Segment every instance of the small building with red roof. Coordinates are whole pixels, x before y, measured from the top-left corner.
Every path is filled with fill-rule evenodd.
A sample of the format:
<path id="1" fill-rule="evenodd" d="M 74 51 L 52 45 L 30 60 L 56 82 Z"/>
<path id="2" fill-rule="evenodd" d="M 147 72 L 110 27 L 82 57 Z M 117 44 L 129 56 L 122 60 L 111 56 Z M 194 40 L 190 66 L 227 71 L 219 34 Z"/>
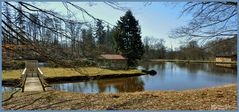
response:
<path id="1" fill-rule="evenodd" d="M 126 65 L 127 63 L 127 59 L 123 56 L 119 54 L 101 54 L 98 58 L 98 65 L 101 67 L 111 69 L 124 69 L 128 66 Z"/>
<path id="2" fill-rule="evenodd" d="M 230 62 L 237 61 L 237 54 L 232 54 L 234 55 L 216 55 L 215 57 L 215 61 L 218 62 Z"/>

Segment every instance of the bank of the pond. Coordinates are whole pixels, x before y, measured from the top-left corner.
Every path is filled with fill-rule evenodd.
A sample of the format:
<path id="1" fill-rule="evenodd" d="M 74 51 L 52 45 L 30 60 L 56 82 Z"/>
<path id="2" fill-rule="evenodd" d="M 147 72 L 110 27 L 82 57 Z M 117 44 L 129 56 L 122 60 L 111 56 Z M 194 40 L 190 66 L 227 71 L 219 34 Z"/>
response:
<path id="1" fill-rule="evenodd" d="M 126 77 L 135 76 L 144 75 L 145 73 L 139 70 L 134 69 L 128 70 L 113 70 L 95 67 L 91 67 L 73 68 L 58 68 L 46 67 L 42 67 L 41 70 L 43 73 L 45 80 L 46 80 L 50 83 L 54 82 L 71 81 L 76 81 L 89 80 L 100 79 L 111 78 L 122 77 Z M 2 74 L 3 84 L 13 83 L 14 84 L 19 82 L 21 76 L 21 72 L 24 70 L 13 70 L 7 71 L 3 70 Z"/>
<path id="2" fill-rule="evenodd" d="M 148 110 L 237 110 L 237 84 L 231 84 L 229 85 L 221 86 L 209 88 L 190 90 L 178 91 L 150 91 L 142 92 L 122 93 L 106 94 L 108 93 L 86 94 L 70 92 L 55 91 L 39 92 L 25 92 L 23 93 L 19 92 L 14 95 L 10 100 L 3 101 L 8 98 L 12 92 L 3 92 L 2 103 L 2 109 L 5 110 L 80 110 L 78 109 L 87 110 Z"/>
<path id="3" fill-rule="evenodd" d="M 134 76 L 144 75 L 145 73 L 139 70 L 134 69 L 128 70 L 113 70 L 100 68 L 94 67 L 88 67 L 76 69 L 68 68 L 49 68 L 45 67 L 40 69 L 43 71 L 45 79 L 48 83 L 68 82 L 75 81 L 76 81 L 95 80 L 111 78 L 127 77 Z"/>
<path id="4" fill-rule="evenodd" d="M 153 62 L 180 62 L 195 63 L 213 63 L 228 64 L 237 64 L 237 62 L 236 61 L 226 62 L 211 61 L 209 60 L 181 60 L 171 59 L 173 60 L 167 59 L 151 59 L 148 61 Z"/>
<path id="5" fill-rule="evenodd" d="M 20 70 L 2 70 L 2 84 L 4 85 L 13 86 L 18 84 L 20 80 L 21 76 L 21 71 L 22 73 L 23 69 L 18 69 Z"/>
<path id="6" fill-rule="evenodd" d="M 20 80 L 22 71 L 24 70 L 22 69 L 18 69 L 20 70 L 2 70 L 2 80 L 6 81 L 9 80 Z"/>

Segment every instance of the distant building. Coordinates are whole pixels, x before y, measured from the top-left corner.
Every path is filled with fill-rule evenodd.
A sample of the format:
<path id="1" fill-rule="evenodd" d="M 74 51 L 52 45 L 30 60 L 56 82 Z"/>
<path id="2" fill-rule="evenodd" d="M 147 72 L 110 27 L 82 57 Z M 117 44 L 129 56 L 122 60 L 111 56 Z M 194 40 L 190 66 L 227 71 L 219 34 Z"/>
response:
<path id="1" fill-rule="evenodd" d="M 215 61 L 218 62 L 230 62 L 237 61 L 237 55 L 236 54 L 234 55 L 218 55 L 215 57 Z"/>
<path id="2" fill-rule="evenodd" d="M 101 67 L 111 69 L 125 69 L 127 65 L 127 62 L 126 58 L 121 55 L 117 54 L 101 54 L 98 58 L 98 65 Z"/>

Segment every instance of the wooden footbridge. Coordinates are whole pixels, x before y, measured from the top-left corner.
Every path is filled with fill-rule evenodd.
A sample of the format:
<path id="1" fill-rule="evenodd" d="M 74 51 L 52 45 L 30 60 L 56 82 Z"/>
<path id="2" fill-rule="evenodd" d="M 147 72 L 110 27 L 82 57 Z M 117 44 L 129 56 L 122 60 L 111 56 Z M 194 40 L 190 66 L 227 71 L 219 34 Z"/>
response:
<path id="1" fill-rule="evenodd" d="M 48 85 L 44 79 L 43 77 L 43 73 L 38 66 L 38 61 L 36 60 L 28 60 L 27 62 L 26 60 L 25 68 L 22 73 L 21 76 L 21 80 L 19 86 L 21 87 L 22 91 L 22 92 L 27 91 L 46 91 L 46 87 L 48 87 Z"/>

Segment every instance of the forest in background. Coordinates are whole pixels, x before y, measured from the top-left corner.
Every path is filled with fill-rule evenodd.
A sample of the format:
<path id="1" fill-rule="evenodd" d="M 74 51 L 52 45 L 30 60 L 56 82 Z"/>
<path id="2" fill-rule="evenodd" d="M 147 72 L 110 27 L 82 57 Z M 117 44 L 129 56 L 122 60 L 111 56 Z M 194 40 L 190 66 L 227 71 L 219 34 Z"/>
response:
<path id="1" fill-rule="evenodd" d="M 93 65 L 92 60 L 96 59 L 98 55 L 108 53 L 117 53 L 117 46 L 114 38 L 118 33 L 116 27 L 91 15 L 86 11 L 80 7 L 69 2 L 64 3 L 65 6 L 73 6 L 81 12 L 84 13 L 93 19 L 93 22 L 71 19 L 74 15 L 70 13 L 70 9 L 68 9 L 69 13 L 68 15 L 62 15 L 56 12 L 41 9 L 27 2 L 22 2 L 14 3 L 6 2 L 3 4 L 2 17 L 2 24 L 3 62 L 6 61 L 18 59 L 37 59 L 45 61 L 53 62 L 53 63 L 65 66 L 70 66 L 73 64 L 69 62 L 81 63 L 81 66 Z M 187 41 L 178 48 L 176 49 L 169 48 L 164 45 L 165 41 L 162 37 L 161 39 L 154 37 L 144 37 L 141 41 L 143 42 L 144 52 L 143 59 L 173 59 L 196 60 L 212 60 L 217 55 L 236 55 L 236 42 L 237 34 L 230 33 L 235 36 L 229 35 L 230 31 L 228 34 L 220 35 L 221 38 L 215 38 L 202 44 L 198 44 L 198 41 L 194 40 Z M 219 5 L 223 3 L 206 3 L 202 5 Z M 226 7 L 235 4 L 222 4 Z M 232 16 L 234 16 L 234 10 L 232 10 Z M 212 34 L 211 37 L 215 37 Z M 181 35 L 175 35 L 178 36 L 183 36 Z"/>

